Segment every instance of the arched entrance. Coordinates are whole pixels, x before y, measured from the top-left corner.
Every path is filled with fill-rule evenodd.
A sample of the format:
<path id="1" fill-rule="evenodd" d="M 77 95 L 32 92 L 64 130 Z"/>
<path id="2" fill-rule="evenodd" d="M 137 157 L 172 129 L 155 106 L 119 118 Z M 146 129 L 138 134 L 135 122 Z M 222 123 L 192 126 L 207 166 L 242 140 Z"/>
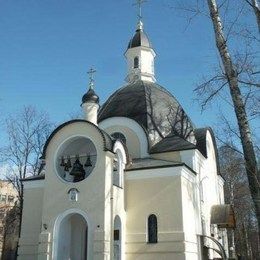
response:
<path id="1" fill-rule="evenodd" d="M 69 213 L 65 217 L 61 219 L 56 231 L 56 251 L 54 259 L 59 260 L 61 259 L 66 260 L 87 260 L 87 256 L 88 252 L 87 253 L 88 243 L 88 225 L 86 220 L 81 214 L 75 213 Z"/>
<path id="2" fill-rule="evenodd" d="M 119 216 L 116 216 L 114 220 L 114 237 L 113 241 L 114 245 L 114 260 L 121 260 L 122 248 L 121 242 L 122 240 L 122 233 L 121 224 L 121 220 Z"/>

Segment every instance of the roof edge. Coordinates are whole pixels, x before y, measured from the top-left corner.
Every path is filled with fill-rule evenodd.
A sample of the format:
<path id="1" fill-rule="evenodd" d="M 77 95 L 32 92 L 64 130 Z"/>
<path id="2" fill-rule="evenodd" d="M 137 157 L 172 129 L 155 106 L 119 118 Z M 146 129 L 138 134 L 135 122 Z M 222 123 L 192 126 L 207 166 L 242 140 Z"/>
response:
<path id="1" fill-rule="evenodd" d="M 40 159 L 45 159 L 46 157 L 46 152 L 49 144 L 54 136 L 63 128 L 70 124 L 81 122 L 79 123 L 86 123 L 96 128 L 102 137 L 104 146 L 104 151 L 112 151 L 113 147 L 112 147 L 113 145 L 111 137 L 103 130 L 101 129 L 96 125 L 91 122 L 88 121 L 83 119 L 75 119 L 66 122 L 58 126 L 50 135 L 46 141 L 44 146 L 43 149 L 42 155 Z M 108 143 L 109 141 L 110 145 L 108 145 L 107 141 Z M 106 140 L 109 139 L 111 140 Z"/>

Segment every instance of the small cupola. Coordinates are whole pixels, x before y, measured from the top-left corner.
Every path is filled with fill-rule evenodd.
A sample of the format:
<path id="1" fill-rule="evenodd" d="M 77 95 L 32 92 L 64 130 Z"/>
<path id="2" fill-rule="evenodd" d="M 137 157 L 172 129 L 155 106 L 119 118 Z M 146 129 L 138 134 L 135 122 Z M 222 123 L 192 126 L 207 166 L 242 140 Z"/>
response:
<path id="1" fill-rule="evenodd" d="M 143 25 L 142 21 L 139 21 L 137 25 L 137 28 L 135 33 L 133 37 L 129 42 L 127 50 L 128 49 L 129 49 L 137 47 L 144 46 L 142 47 L 152 48 L 152 45 L 147 35 L 143 30 Z"/>
<path id="2" fill-rule="evenodd" d="M 147 35 L 144 31 L 143 27 L 143 23 L 140 18 L 137 24 L 137 28 L 135 33 L 129 42 L 127 49 L 125 53 L 125 56 L 127 60 L 127 65 L 128 69 L 127 76 L 125 80 L 129 83 L 132 83 L 140 80 L 152 82 L 154 83 L 156 81 L 155 77 L 154 68 L 154 60 L 156 55 L 154 51 L 151 43 Z"/>
<path id="3" fill-rule="evenodd" d="M 98 104 L 99 102 L 99 98 L 97 94 L 95 92 L 93 88 L 89 88 L 88 92 L 87 90 L 87 93 L 84 94 L 82 98 L 82 104 L 85 103 L 89 102 Z"/>
<path id="4" fill-rule="evenodd" d="M 95 124 L 96 126 L 97 124 L 97 115 L 99 107 L 99 98 L 97 94 L 95 93 L 94 88 L 94 82 L 93 75 L 96 71 L 92 68 L 88 71 L 89 76 L 90 74 L 89 90 L 84 94 L 82 98 L 82 102 L 81 107 L 82 107 L 84 112 L 84 116 L 86 120 Z"/>

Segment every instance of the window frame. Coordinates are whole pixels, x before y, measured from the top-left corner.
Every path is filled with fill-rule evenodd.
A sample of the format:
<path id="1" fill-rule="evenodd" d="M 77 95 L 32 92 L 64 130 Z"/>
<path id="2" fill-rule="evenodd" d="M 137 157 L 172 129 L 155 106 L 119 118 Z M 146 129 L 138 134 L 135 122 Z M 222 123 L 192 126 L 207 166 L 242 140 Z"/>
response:
<path id="1" fill-rule="evenodd" d="M 136 56 L 134 58 L 134 69 L 138 69 L 140 67 L 140 63 L 139 58 L 140 57 Z"/>
<path id="2" fill-rule="evenodd" d="M 154 244 L 158 243 L 158 216 L 157 218 L 156 214 L 152 213 L 151 215 L 150 213 L 147 219 L 147 243 L 150 244 Z M 157 222 L 154 223 L 156 223 L 155 230 L 154 229 L 155 234 L 153 234 L 151 232 L 149 219 L 152 217 L 156 217 L 153 219 Z M 152 236 L 154 235 L 154 237 Z"/>

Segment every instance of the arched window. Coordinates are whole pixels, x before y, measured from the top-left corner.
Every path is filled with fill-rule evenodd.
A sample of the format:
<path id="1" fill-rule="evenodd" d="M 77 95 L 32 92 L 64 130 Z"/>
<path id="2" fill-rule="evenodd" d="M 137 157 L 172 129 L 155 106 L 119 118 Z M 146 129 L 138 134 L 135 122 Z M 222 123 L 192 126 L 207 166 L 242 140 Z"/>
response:
<path id="1" fill-rule="evenodd" d="M 121 133 L 119 132 L 115 132 L 111 134 L 112 137 L 119 140 L 123 143 L 126 144 L 126 137 Z"/>
<path id="2" fill-rule="evenodd" d="M 114 159 L 113 174 L 113 184 L 117 186 L 122 187 L 122 183 L 121 178 L 122 180 L 122 170 L 121 163 L 122 163 L 121 161 L 118 153 L 117 152 Z"/>
<path id="3" fill-rule="evenodd" d="M 139 58 L 136 56 L 134 59 L 134 68 L 139 68 Z"/>
<path id="4" fill-rule="evenodd" d="M 153 214 L 151 214 L 148 218 L 148 243 L 157 243 L 158 241 L 158 232 L 157 221 L 157 217 Z"/>

